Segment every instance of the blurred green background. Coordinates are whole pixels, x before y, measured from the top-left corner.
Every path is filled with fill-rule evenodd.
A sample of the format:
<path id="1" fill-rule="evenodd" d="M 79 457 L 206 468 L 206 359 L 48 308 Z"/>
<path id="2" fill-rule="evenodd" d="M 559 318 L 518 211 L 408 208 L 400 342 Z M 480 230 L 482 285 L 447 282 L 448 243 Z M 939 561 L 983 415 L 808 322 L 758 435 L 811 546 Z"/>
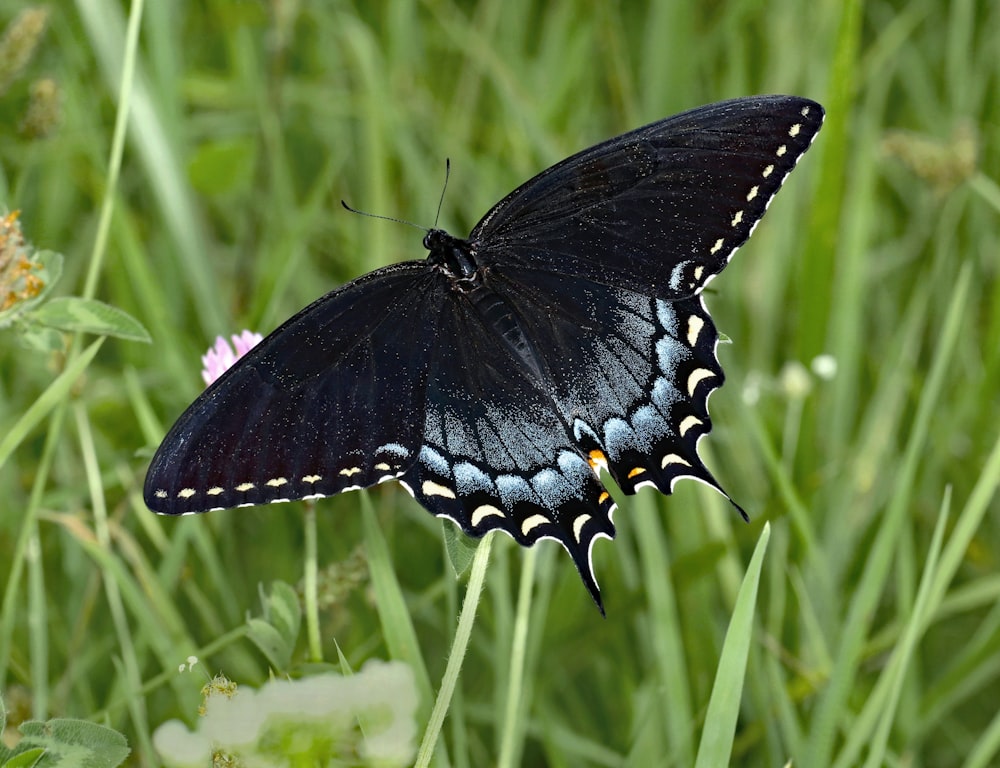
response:
<path id="1" fill-rule="evenodd" d="M 170 675 L 190 652 L 243 685 L 266 680 L 268 664 L 236 630 L 260 607 L 259 584 L 301 580 L 302 525 L 299 505 L 230 511 L 177 520 L 154 517 L 140 500 L 146 462 L 166 429 L 201 389 L 199 357 L 217 334 L 269 329 L 319 295 L 372 268 L 423 255 L 418 231 L 345 213 L 340 199 L 366 211 L 433 225 L 447 157 L 453 165 L 440 224 L 461 236 L 508 190 L 550 164 L 603 138 L 702 103 L 757 93 L 795 93 L 824 103 L 828 122 L 749 243 L 706 299 L 719 328 L 734 342 L 719 349 L 729 384 L 712 398 L 714 432 L 702 445 L 710 468 L 753 519 L 745 526 L 722 499 L 691 482 L 667 499 L 649 490 L 625 499 L 617 515 L 618 540 L 594 548 L 609 618 L 599 618 L 564 552 L 552 542 L 540 544 L 519 749 L 523 765 L 690 765 L 736 591 L 764 521 L 772 524 L 732 764 L 744 766 L 988 766 L 1000 762 L 1000 532 L 994 495 L 1000 471 L 1000 306 L 996 276 L 1000 259 L 1000 4 L 986 0 L 861 2 L 642 2 L 213 0 L 145 4 L 124 156 L 95 296 L 134 315 L 151 332 L 152 345 L 108 340 L 64 404 L 51 411 L 0 468 L 0 681 L 12 724 L 27 716 L 96 718 L 128 734 L 136 763 L 154 764 L 147 732 L 173 716 L 194 723 L 202 679 Z M 66 256 L 59 294 L 79 295 L 92 265 L 118 102 L 128 4 L 106 0 L 62 0 L 43 7 L 8 1 L 0 11 L 5 47 L 0 69 L 0 209 L 17 210 L 27 240 Z M 480 615 L 445 735 L 451 765 L 495 763 L 523 550 L 498 536 Z M 393 484 L 371 492 L 432 683 L 441 678 L 461 590 L 444 557 L 440 524 Z M 387 654 L 380 608 L 365 575 L 358 493 L 318 504 L 324 656 L 336 660 L 338 647 L 353 666 Z M 35 403 L 68 358 L 21 349 L 10 328 L 0 331 L 0 437 Z M 94 505 L 107 509 L 107 529 L 95 530 Z M 122 594 L 121 612 L 108 597 L 109 582 Z"/>

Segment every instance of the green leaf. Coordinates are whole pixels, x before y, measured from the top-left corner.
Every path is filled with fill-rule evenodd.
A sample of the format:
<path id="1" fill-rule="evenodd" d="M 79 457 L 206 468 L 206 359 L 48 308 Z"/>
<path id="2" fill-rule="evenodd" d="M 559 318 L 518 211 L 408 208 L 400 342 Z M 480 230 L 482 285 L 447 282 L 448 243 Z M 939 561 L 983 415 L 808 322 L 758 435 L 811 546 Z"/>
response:
<path id="1" fill-rule="evenodd" d="M 459 528 L 449 521 L 442 520 L 441 522 L 448 559 L 457 577 L 461 576 L 471 564 L 480 542 L 465 535 Z"/>
<path id="2" fill-rule="evenodd" d="M 31 748 L 17 754 L 6 762 L 2 763 L 2 768 L 31 768 L 39 764 L 39 761 L 44 754 L 46 750 L 40 747 Z"/>
<path id="3" fill-rule="evenodd" d="M 263 608 L 263 618 L 252 618 L 248 620 L 250 639 L 267 658 L 272 667 L 279 672 L 288 671 L 301 626 L 302 610 L 296 591 L 289 585 L 279 580 L 272 583 L 270 593 L 265 593 L 261 589 L 261 597 Z"/>
<path id="4" fill-rule="evenodd" d="M 61 351 L 66 348 L 64 333 L 57 330 L 37 325 L 21 325 L 16 338 L 21 347 L 32 351 L 48 353 Z"/>
<path id="5" fill-rule="evenodd" d="M 34 764 L 41 768 L 114 768 L 122 763 L 130 753 L 126 739 L 122 734 L 110 728 L 83 720 L 67 719 L 54 719 L 46 722 L 30 721 L 23 723 L 19 729 L 23 737 L 17 748 L 24 746 L 25 751 L 38 748 L 44 749 L 44 755 Z"/>
<path id="6" fill-rule="evenodd" d="M 706 715 L 705 724 L 694 768 L 712 768 L 729 765 L 737 720 L 739 712 L 753 626 L 754 612 L 763 559 L 770 536 L 770 524 L 766 522 L 738 593 L 729 626 L 726 634 Z"/>
<path id="7" fill-rule="evenodd" d="M 151 338 L 145 328 L 134 318 L 122 310 L 97 300 L 77 297 L 59 297 L 47 302 L 29 315 L 30 320 L 42 325 L 66 331 L 90 333 L 135 341 L 151 342 Z"/>
<path id="8" fill-rule="evenodd" d="M 302 612 L 300 601 L 294 588 L 285 582 L 276 581 L 272 583 L 271 593 L 266 598 L 264 605 L 264 613 L 266 618 L 287 637 L 293 641 L 297 638 L 301 624 Z"/>
<path id="9" fill-rule="evenodd" d="M 292 650 L 280 632 L 261 618 L 249 618 L 248 623 L 248 637 L 265 656 L 273 670 L 277 672 L 285 672 L 290 665 Z"/>

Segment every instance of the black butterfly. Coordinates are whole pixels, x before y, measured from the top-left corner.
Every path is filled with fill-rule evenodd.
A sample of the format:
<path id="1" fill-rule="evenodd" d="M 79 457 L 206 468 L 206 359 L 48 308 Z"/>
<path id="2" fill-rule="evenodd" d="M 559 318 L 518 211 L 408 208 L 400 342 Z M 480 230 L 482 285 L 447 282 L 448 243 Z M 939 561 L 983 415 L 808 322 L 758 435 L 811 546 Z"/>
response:
<path id="1" fill-rule="evenodd" d="M 434 228 L 423 238 L 428 257 L 376 270 L 324 296 L 283 324 L 202 394 L 177 421 L 154 457 L 145 482 L 145 502 L 156 513 L 178 514 L 326 496 L 395 479 L 431 513 L 451 519 L 472 537 L 500 528 L 525 547 L 548 537 L 566 547 L 598 607 L 602 603 L 589 556 L 595 539 L 614 536 L 614 503 L 597 476 L 602 467 L 628 495 L 647 484 L 667 495 L 681 476 L 703 481 L 728 497 L 698 457 L 697 442 L 710 428 L 707 398 L 724 380 L 715 352 L 718 336 L 700 294 L 750 235 L 770 201 L 820 128 L 825 111 L 816 102 L 786 95 L 738 99 L 704 106 L 624 134 L 571 156 L 522 185 L 489 211 L 464 241 Z"/>

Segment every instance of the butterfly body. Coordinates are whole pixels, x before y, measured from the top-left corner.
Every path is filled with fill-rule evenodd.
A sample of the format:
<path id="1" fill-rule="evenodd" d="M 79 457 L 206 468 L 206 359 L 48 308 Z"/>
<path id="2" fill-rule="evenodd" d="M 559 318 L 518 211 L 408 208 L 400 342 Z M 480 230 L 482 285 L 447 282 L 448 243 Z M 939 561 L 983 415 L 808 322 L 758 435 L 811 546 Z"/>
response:
<path id="1" fill-rule="evenodd" d="M 592 597 L 601 604 L 589 557 L 595 539 L 614 536 L 613 503 L 598 474 L 605 469 L 627 494 L 647 485 L 669 494 L 679 477 L 692 477 L 724 492 L 698 457 L 697 441 L 711 429 L 707 398 L 724 380 L 715 352 L 718 334 L 699 294 L 748 237 L 782 182 L 818 131 L 824 114 L 817 103 L 794 97 L 754 97 L 702 107 L 622 135 L 572 156 L 522 185 L 494 207 L 464 240 L 433 228 L 424 237 L 428 258 L 379 269 L 324 296 L 281 326 L 206 391 L 184 414 L 160 446 L 146 478 L 145 499 L 152 510 L 171 514 L 323 496 L 397 479 L 429 512 L 452 520 L 473 537 L 500 528 L 524 546 L 551 537 L 568 549 Z"/>
<path id="2" fill-rule="evenodd" d="M 443 274 L 455 281 L 455 287 L 458 291 L 463 289 L 463 284 L 475 280 L 478 267 L 475 257 L 474 245 L 468 241 L 459 239 L 440 229 L 431 229 L 424 238 L 424 247 L 428 249 L 427 264 L 439 266 Z"/>

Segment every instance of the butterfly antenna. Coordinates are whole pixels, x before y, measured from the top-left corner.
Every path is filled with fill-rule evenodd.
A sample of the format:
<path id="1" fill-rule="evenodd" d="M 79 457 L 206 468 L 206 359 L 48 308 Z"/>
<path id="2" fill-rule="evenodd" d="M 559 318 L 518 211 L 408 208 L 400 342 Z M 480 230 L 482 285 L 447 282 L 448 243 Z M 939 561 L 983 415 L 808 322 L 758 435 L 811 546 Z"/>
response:
<path id="1" fill-rule="evenodd" d="M 342 206 L 349 212 L 368 217 L 402 224 L 413 227 L 425 232 L 429 231 L 429 229 L 409 221 L 398 218 L 383 215 L 375 214 L 359 210 L 352 207 L 343 200 L 341 200 Z"/>
<path id="2" fill-rule="evenodd" d="M 450 176 L 450 158 L 446 158 L 446 172 L 445 179 L 434 222 L 434 227 L 437 228 L 438 222 L 442 208 L 446 190 L 447 190 L 448 183 Z"/>

